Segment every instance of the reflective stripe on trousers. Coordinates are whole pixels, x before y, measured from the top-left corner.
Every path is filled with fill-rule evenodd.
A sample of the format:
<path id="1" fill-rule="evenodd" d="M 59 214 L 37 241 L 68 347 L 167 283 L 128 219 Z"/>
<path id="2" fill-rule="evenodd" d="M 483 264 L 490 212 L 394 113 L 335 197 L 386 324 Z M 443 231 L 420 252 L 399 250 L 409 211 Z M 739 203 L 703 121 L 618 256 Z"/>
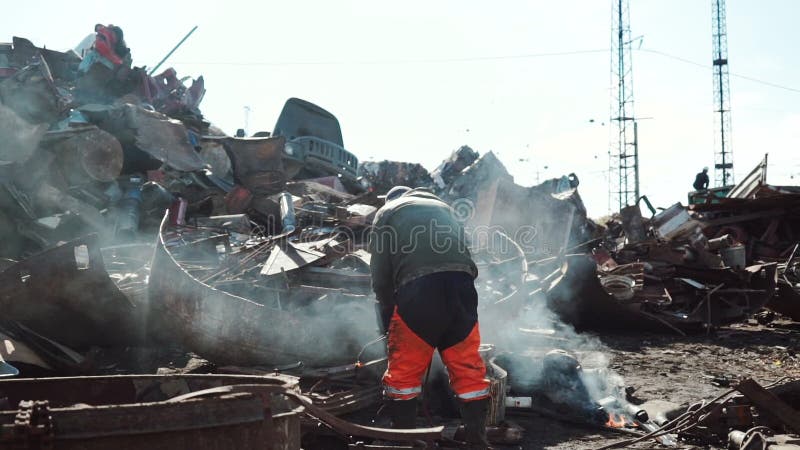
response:
<path id="1" fill-rule="evenodd" d="M 466 401 L 477 400 L 488 397 L 490 393 L 490 389 L 488 387 L 482 390 L 469 392 L 457 395 L 459 399 Z"/>
<path id="2" fill-rule="evenodd" d="M 412 399 L 417 394 L 421 393 L 422 389 L 421 385 L 410 388 L 404 389 L 397 389 L 391 386 L 386 386 L 386 390 L 387 394 L 395 398 L 402 397 L 411 396 Z"/>
<path id="3" fill-rule="evenodd" d="M 388 366 L 383 378 L 386 394 L 389 398 L 406 400 L 417 397 L 421 391 L 422 380 L 431 360 L 434 348 L 412 331 L 395 309 L 389 325 L 388 356 Z M 480 341 L 479 328 L 477 322 L 468 336 L 456 344 L 439 352 L 448 371 L 451 387 L 458 397 L 465 401 L 479 400 L 489 396 L 489 381 L 485 378 L 486 368 L 478 352 Z"/>

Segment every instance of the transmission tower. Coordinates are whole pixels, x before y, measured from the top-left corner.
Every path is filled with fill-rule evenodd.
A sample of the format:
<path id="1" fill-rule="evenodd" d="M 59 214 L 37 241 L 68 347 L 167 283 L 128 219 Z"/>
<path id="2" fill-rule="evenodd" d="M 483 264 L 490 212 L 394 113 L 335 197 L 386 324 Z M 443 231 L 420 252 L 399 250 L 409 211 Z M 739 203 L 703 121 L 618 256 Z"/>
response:
<path id="1" fill-rule="evenodd" d="M 715 185 L 719 187 L 734 184 L 733 167 L 733 155 L 730 145 L 731 123 L 728 57 L 725 0 L 712 0 L 713 69 L 715 130 L 717 134 L 715 141 Z"/>
<path id="2" fill-rule="evenodd" d="M 639 196 L 638 137 L 634 113 L 631 44 L 631 34 L 629 22 L 629 0 L 612 0 L 611 82 L 612 101 L 611 110 L 611 120 L 617 124 L 616 132 L 612 132 L 609 154 L 609 209 L 616 208 L 621 209 L 636 202 Z"/>

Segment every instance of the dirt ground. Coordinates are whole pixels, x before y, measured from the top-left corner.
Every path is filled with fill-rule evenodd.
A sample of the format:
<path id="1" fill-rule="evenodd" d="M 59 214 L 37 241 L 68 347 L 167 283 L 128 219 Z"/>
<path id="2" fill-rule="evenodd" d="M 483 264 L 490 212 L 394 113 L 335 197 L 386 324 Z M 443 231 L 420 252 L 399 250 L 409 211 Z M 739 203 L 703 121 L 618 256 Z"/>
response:
<path id="1" fill-rule="evenodd" d="M 611 358 L 611 368 L 624 377 L 626 386 L 635 387 L 634 397 L 642 401 L 661 400 L 684 405 L 712 399 L 728 389 L 718 384 L 735 384 L 737 380 L 749 377 L 763 384 L 786 377 L 800 377 L 800 340 L 800 323 L 777 321 L 765 326 L 752 322 L 724 327 L 709 335 L 685 336 L 639 333 L 594 334 L 606 347 L 605 354 Z M 499 449 L 534 449 L 583 450 L 594 449 L 629 437 L 624 435 L 536 416 L 523 417 L 508 415 L 507 419 L 526 429 L 523 445 L 512 447 L 495 447 Z M 132 372 L 153 373 L 158 366 L 184 367 L 188 360 L 187 354 L 178 349 L 165 353 L 162 349 L 157 358 L 141 349 L 140 353 L 124 358 L 117 354 L 112 360 L 126 359 L 135 362 L 133 368 L 114 364 L 108 366 L 111 373 Z M 638 444 L 635 448 L 664 448 L 653 442 Z M 681 444 L 682 449 L 696 449 L 701 447 Z"/>
<path id="2" fill-rule="evenodd" d="M 800 324 L 781 320 L 765 326 L 752 322 L 722 328 L 709 335 L 683 337 L 660 334 L 604 334 L 596 336 L 607 346 L 612 358 L 612 368 L 623 376 L 627 385 L 636 389 L 634 396 L 644 401 L 663 400 L 678 404 L 689 404 L 705 399 L 711 399 L 727 390 L 719 385 L 749 377 L 763 384 L 785 377 L 800 377 L 800 359 L 798 355 Z M 595 449 L 627 437 L 614 433 L 581 427 L 540 417 L 524 418 L 508 417 L 526 429 L 526 437 L 523 446 L 506 448 L 547 449 Z M 634 448 L 662 448 L 653 441 Z M 681 448 L 700 448 L 683 444 Z"/>

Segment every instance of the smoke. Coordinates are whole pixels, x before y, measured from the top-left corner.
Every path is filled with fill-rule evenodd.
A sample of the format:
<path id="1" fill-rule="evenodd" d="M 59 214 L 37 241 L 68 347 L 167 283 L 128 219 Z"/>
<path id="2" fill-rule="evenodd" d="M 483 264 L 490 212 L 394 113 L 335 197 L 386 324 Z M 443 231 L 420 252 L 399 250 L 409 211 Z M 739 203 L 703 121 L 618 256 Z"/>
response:
<path id="1" fill-rule="evenodd" d="M 574 189 L 559 194 L 545 195 L 551 182 L 524 192 L 523 188 L 508 184 L 504 196 L 497 195 L 492 204 L 492 228 L 510 237 L 517 245 L 516 252 L 525 257 L 527 262 L 544 261 L 545 273 L 555 273 L 550 281 L 545 274 L 540 278 L 513 264 L 498 263 L 513 257 L 514 251 L 488 251 L 495 259 L 478 279 L 481 308 L 479 312 L 483 342 L 495 344 L 499 355 L 495 361 L 508 372 L 508 382 L 514 395 L 522 396 L 545 397 L 553 403 L 563 405 L 590 415 L 609 397 L 614 397 L 618 403 L 624 403 L 624 379 L 610 368 L 611 360 L 608 349 L 596 336 L 579 332 L 550 307 L 545 293 L 550 283 L 559 276 L 565 251 L 590 239 L 595 225 L 586 218 L 582 202 Z M 580 286 L 569 286 L 565 277 L 559 284 L 559 295 L 567 302 L 564 309 L 580 308 Z M 481 288 L 490 284 L 497 291 L 498 279 L 510 292 L 502 302 L 517 306 L 505 306 L 492 300 L 489 289 Z M 483 248 L 477 255 L 488 253 Z"/>
<path id="2" fill-rule="evenodd" d="M 36 149 L 41 139 L 48 127 L 46 124 L 40 124 L 34 125 L 27 122 L 20 117 L 11 109 L 0 103 L 0 165 L 4 165 L 9 163 L 23 161 L 30 157 Z"/>
<path id="3" fill-rule="evenodd" d="M 558 373 L 548 373 L 546 358 L 551 350 L 562 350 L 575 357 L 581 368 L 581 376 L 592 400 L 598 400 L 609 395 L 614 387 L 622 385 L 622 377 L 609 368 L 611 361 L 606 347 L 597 337 L 576 332 L 572 326 L 562 321 L 557 314 L 549 308 L 543 294 L 539 293 L 534 295 L 530 302 L 516 317 L 504 318 L 491 314 L 484 314 L 481 318 L 481 330 L 487 342 L 493 342 L 506 356 L 500 358 L 500 363 L 509 373 L 509 382 L 511 386 L 525 393 L 546 388 L 550 378 Z"/>
<path id="4" fill-rule="evenodd" d="M 360 361 L 365 362 L 383 356 L 383 344 L 367 345 L 379 336 L 376 314 L 372 301 L 369 296 L 360 297 L 352 297 L 339 294 L 326 294 L 314 299 L 306 306 L 291 311 L 306 334 L 307 340 L 285 340 L 284 345 L 287 350 L 304 356 L 303 363 L 310 367 L 321 367 L 354 363 L 361 352 L 367 346 Z"/>

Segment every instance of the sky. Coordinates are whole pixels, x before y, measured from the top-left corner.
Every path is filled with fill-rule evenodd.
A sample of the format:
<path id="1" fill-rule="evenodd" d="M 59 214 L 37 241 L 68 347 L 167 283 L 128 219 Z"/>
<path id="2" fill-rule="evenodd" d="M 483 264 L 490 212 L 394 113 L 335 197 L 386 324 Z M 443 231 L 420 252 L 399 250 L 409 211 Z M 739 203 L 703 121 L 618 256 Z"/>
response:
<path id="1" fill-rule="evenodd" d="M 608 213 L 608 154 L 612 130 L 610 84 L 611 0 L 508 1 L 279 1 L 139 1 L 135 2 L 85 1 L 58 2 L 33 0 L 15 3 L 14 11 L 0 16 L 1 42 L 19 36 L 57 51 L 73 48 L 92 31 L 95 22 L 122 26 L 136 66 L 153 67 L 196 24 L 199 29 L 165 62 L 183 76 L 204 76 L 207 93 L 200 108 L 208 119 L 232 135 L 237 128 L 271 131 L 286 99 L 296 96 L 315 103 L 339 117 L 346 147 L 363 161 L 386 159 L 421 163 L 430 170 L 463 144 L 483 153 L 494 150 L 520 184 L 527 185 L 574 172 L 582 180 L 579 189 L 590 215 L 597 217 Z M 630 29 L 636 40 L 632 56 L 635 116 L 640 117 L 639 134 L 641 192 L 659 207 L 684 202 L 695 175 L 704 166 L 713 166 L 714 145 L 711 0 L 630 0 Z M 739 181 L 769 152 L 769 183 L 799 184 L 800 162 L 795 156 L 800 144 L 800 64 L 795 57 L 800 30 L 794 23 L 800 14 L 800 2 L 793 0 L 727 0 L 727 16 L 734 172 Z"/>

